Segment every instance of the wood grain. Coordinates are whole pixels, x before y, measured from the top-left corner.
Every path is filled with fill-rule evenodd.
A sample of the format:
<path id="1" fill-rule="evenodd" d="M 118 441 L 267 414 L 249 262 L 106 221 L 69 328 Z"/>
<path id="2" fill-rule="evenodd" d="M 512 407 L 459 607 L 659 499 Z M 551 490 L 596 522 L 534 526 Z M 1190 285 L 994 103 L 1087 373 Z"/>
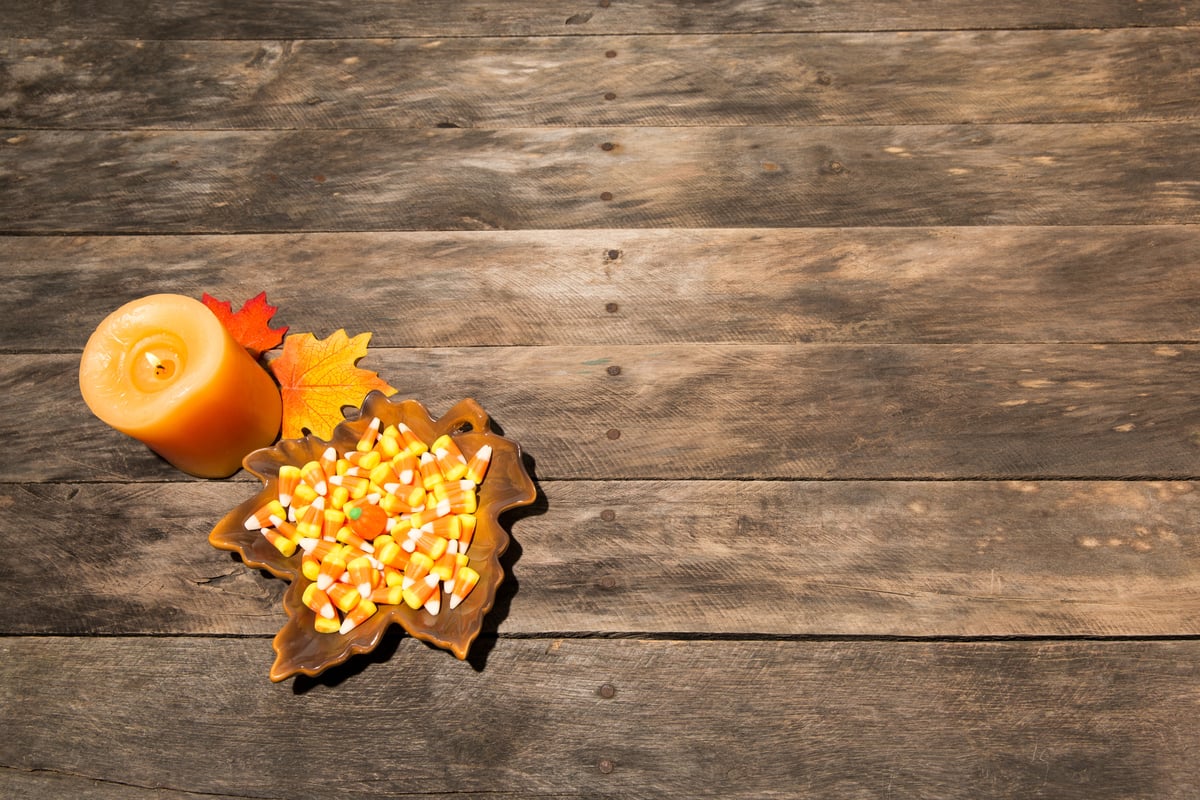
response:
<path id="1" fill-rule="evenodd" d="M 391 642 L 384 662 L 367 664 L 335 687 L 318 681 L 274 686 L 263 677 L 271 652 L 266 639 L 104 638 L 8 638 L 0 641 L 0 710 L 10 731 L 0 742 L 0 790 L 18 798 L 48 782 L 113 798 L 119 792 L 157 790 L 156 797 L 212 796 L 313 798 L 448 797 L 468 792 L 504 797 L 648 797 L 863 798 L 1086 798 L 1090 800 L 1190 800 L 1198 787 L 1191 748 L 1199 732 L 1196 693 L 1200 647 L 1196 642 L 713 642 L 532 640 L 499 642 L 480 671 L 408 639 Z M 391 742 L 403 744 L 345 751 L 347 741 Z"/>
<path id="2" fill-rule="evenodd" d="M 1200 272 L 1179 266 L 1200 263 L 1200 228 L 1190 226 L 1043 228 L 998 226 L 979 228 L 525 231 L 199 236 L 0 237 L 0 260 L 5 264 L 5 290 L 0 296 L 0 353 L 78 353 L 103 316 L 134 298 L 157 292 L 216 296 L 239 305 L 262 290 L 279 309 L 273 323 L 323 336 L 339 328 L 372 332 L 371 347 L 650 345 L 693 342 L 760 343 L 1195 343 L 1200 341 Z"/>
<path id="3" fill-rule="evenodd" d="M 399 130 L 168 132 L 21 131 L 1 134 L 0 175 L 8 184 L 0 199 L 1 230 L 11 233 L 163 233 L 554 228 L 740 227 L 1193 224 L 1200 222 L 1200 128 L 1189 122 L 1101 125 L 943 125 L 814 127 L 801 132 L 781 127 L 452 130 Z"/>
<path id="4" fill-rule="evenodd" d="M 674 126 L 1148 121 L 1197 119 L 1196 90 L 1200 83 L 1200 31 L 1199 27 L 1066 31 L 1003 31 L 602 37 L 581 42 L 573 37 L 184 42 L 104 39 L 0 40 L 0 59 L 10 64 L 0 83 L 6 127 L 94 129 L 497 127 L 635 125 Z M 97 63 L 106 64 L 102 79 L 97 77 Z"/>
<path id="5" fill-rule="evenodd" d="M 1200 623 L 1200 485 L 1193 482 L 909 482 L 543 481 L 537 505 L 505 518 L 514 539 L 496 609 L 485 622 L 485 635 L 825 636 L 1188 636 Z M 0 489 L 8 531 L 0 568 L 6 576 L 6 608 L 0 634 L 272 636 L 283 624 L 282 583 L 209 546 L 206 534 L 226 512 L 254 494 L 257 487 L 241 482 L 173 484 L 9 484 Z"/>
<path id="6" fill-rule="evenodd" d="M 1200 435 L 1200 351 L 1195 345 L 1015 345 L 909 346 L 665 345 L 511 348 L 376 349 L 361 363 L 439 415 L 465 396 L 479 401 L 507 435 L 519 441 L 536 463 L 538 477 L 549 479 L 741 479 L 1194 478 Z M 0 387 L 9 418 L 23 420 L 6 440 L 9 457 L 0 469 L 0 480 L 176 480 L 180 476 L 137 443 L 95 420 L 78 399 L 76 356 L 8 356 L 0 360 Z"/>
<path id="7" fill-rule="evenodd" d="M 1045 2 L 942 0 L 572 0 L 568 2 L 392 0 L 0 0 L 0 406 L 7 457 L 0 469 L 0 601 L 0 797 L 92 799 L 460 797 L 1191 800 L 1199 795 L 1200 601 L 1200 149 L 1200 4 L 1170 0 Z M 265 289 L 292 332 L 374 332 L 363 364 L 437 413 L 474 396 L 522 447 L 540 488 L 537 503 L 505 518 L 514 538 L 498 603 L 465 663 L 393 630 L 378 650 L 315 679 L 269 682 L 283 584 L 206 543 L 215 520 L 258 489 L 250 475 L 205 482 L 181 474 L 86 412 L 76 381 L 85 336 L 119 303 L 158 290 L 243 300 Z"/>
<path id="8" fill-rule="evenodd" d="M 820 0 L 798 3 L 781 0 L 717 0 L 700 5 L 684 0 L 641 0 L 634 2 L 598 0 L 479 2 L 447 4 L 433 0 L 361 0 L 350 6 L 330 0 L 145 0 L 136 4 L 79 0 L 56 0 L 49 4 L 2 0 L 0 8 L 8 36 L 79 36 L 160 39 L 232 39 L 271 37 L 502 36 L 741 32 L 1011 28 L 1069 28 L 1200 25 L 1200 12 L 1190 4 L 1176 0 L 1067 0 L 1051 3 L 1005 0 L 982 7 L 970 0 L 935 0 L 915 4 L 901 0 Z"/>

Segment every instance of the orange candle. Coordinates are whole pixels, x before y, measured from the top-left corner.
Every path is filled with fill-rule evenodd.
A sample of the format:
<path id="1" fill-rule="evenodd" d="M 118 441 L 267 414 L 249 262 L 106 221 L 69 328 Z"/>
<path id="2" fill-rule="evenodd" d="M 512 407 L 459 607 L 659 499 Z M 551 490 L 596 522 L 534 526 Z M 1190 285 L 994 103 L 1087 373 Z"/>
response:
<path id="1" fill-rule="evenodd" d="M 88 339 L 80 365 L 80 388 L 85 402 L 96 416 L 117 430 L 138 439 L 179 469 L 200 477 L 225 477 L 239 470 L 243 457 L 252 450 L 272 445 L 279 433 L 282 410 L 280 392 L 268 373 L 237 342 L 211 310 L 193 298 L 170 294 L 156 294 L 128 303 L 109 315 Z"/>

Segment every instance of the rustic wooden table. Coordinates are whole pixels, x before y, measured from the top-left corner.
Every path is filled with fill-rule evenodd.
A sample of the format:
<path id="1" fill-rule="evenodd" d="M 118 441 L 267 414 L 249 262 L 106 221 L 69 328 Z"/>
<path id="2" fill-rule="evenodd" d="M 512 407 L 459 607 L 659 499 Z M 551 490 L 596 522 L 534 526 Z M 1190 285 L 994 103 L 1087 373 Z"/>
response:
<path id="1" fill-rule="evenodd" d="M 0 2 L 0 399 L 7 456 L 0 473 L 4 621 L 0 625 L 0 796 L 18 798 L 423 797 L 1194 798 L 1200 795 L 1200 78 L 1200 4 L 1189 0 L 1030 2 L 507 0 Z M 499 602 L 465 663 L 394 630 L 379 649 L 316 678 L 268 681 L 284 584 L 209 546 L 209 528 L 258 487 L 245 471 L 226 481 L 191 480 L 89 415 L 76 387 L 79 355 L 91 329 L 121 303 L 156 290 L 243 300 L 265 290 L 290 331 L 374 333 L 364 365 L 437 413 L 472 396 L 528 454 L 540 493 L 534 506 L 505 518 L 514 539 Z"/>

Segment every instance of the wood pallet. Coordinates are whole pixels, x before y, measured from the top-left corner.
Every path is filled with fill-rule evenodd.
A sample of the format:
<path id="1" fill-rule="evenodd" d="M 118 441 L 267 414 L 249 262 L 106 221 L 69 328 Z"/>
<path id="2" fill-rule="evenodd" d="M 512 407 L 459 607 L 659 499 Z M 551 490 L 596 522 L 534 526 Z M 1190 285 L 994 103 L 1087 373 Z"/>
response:
<path id="1" fill-rule="evenodd" d="M 0 3 L 0 398 L 8 457 L 0 468 L 5 606 L 0 642 L 0 797 L 165 798 L 451 797 L 1057 798 L 1187 800 L 1197 795 L 1200 599 L 1200 5 L 1184 2 L 712 2 L 202 2 Z M 245 472 L 227 481 L 192 480 L 89 415 L 77 391 L 77 362 L 89 332 L 120 303 L 157 291 L 242 300 L 264 290 L 292 333 L 373 332 L 365 366 L 438 413 L 471 396 L 526 450 L 539 499 L 505 518 L 514 538 L 498 603 L 465 663 L 394 631 L 375 652 L 315 678 L 267 681 L 284 584 L 209 546 L 208 529 L 258 487 Z"/>

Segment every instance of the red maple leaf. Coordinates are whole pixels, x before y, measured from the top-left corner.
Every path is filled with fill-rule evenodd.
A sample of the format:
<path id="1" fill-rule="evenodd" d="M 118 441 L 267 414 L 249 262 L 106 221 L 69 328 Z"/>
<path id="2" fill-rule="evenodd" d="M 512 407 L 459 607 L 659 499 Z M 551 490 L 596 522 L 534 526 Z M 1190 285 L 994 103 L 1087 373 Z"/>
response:
<path id="1" fill-rule="evenodd" d="M 282 342 L 288 326 L 272 330 L 268 325 L 278 307 L 268 305 L 265 290 L 244 304 L 238 312 L 232 313 L 230 301 L 219 301 L 207 294 L 203 294 L 202 301 L 221 321 L 239 343 L 256 359 L 264 352 L 277 346 Z"/>

